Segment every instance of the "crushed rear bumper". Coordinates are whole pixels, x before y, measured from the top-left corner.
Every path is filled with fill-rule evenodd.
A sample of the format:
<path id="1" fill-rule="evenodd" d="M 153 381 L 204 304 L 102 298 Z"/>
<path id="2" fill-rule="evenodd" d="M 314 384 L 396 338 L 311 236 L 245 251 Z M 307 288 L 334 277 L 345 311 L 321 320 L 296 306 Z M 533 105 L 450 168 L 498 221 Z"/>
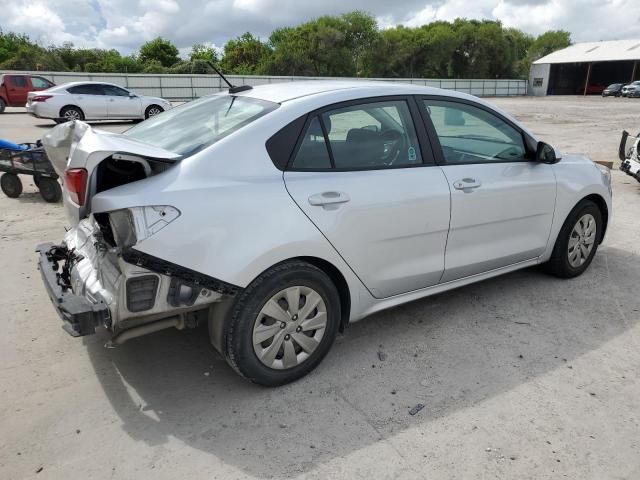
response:
<path id="1" fill-rule="evenodd" d="M 35 251 L 39 253 L 38 266 L 49 297 L 55 309 L 63 322 L 63 328 L 66 332 L 75 337 L 94 334 L 97 326 L 110 326 L 111 322 L 109 309 L 103 299 L 97 298 L 97 303 L 93 303 L 85 297 L 74 294 L 70 288 L 65 287 L 62 278 L 67 263 L 71 262 L 71 254 L 65 246 L 58 246 L 51 243 L 45 243 L 38 246 Z M 65 262 L 62 266 L 63 273 L 60 273 L 61 262 Z"/>

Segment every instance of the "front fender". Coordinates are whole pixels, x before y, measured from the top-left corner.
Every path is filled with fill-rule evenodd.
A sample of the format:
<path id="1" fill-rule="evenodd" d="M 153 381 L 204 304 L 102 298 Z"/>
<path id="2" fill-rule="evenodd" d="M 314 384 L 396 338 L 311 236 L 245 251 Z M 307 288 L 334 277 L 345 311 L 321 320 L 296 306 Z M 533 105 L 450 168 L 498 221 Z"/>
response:
<path id="1" fill-rule="evenodd" d="M 612 203 L 609 188 L 604 182 L 602 175 L 593 162 L 585 157 L 570 155 L 565 155 L 561 161 L 553 166 L 557 182 L 556 205 L 547 248 L 540 258 L 541 262 L 547 261 L 551 256 L 558 235 L 571 210 L 584 198 L 594 195 L 600 197 L 606 208 L 606 215 L 610 221 L 612 210 Z"/>

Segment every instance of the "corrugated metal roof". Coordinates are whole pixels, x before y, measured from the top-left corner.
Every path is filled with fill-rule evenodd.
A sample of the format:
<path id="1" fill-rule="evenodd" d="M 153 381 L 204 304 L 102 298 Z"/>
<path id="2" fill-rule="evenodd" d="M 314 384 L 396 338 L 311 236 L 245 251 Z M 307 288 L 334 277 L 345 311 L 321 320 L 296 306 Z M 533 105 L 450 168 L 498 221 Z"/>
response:
<path id="1" fill-rule="evenodd" d="M 534 64 L 547 64 L 589 62 L 627 60 L 640 60 L 640 39 L 633 40 L 623 40 L 579 43 L 570 46 L 564 49 L 556 51 L 534 62 Z"/>

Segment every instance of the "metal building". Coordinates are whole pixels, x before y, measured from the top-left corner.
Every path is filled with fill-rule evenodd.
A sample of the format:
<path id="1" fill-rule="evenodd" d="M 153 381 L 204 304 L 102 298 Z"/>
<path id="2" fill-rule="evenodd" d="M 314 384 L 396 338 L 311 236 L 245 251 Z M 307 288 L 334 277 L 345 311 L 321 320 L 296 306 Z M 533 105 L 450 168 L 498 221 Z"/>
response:
<path id="1" fill-rule="evenodd" d="M 615 83 L 629 83 L 640 78 L 640 39 L 579 43 L 554 52 L 536 61 L 532 65 L 529 76 L 529 94 L 538 96 L 551 95 L 576 95 L 599 94 L 605 86 Z"/>

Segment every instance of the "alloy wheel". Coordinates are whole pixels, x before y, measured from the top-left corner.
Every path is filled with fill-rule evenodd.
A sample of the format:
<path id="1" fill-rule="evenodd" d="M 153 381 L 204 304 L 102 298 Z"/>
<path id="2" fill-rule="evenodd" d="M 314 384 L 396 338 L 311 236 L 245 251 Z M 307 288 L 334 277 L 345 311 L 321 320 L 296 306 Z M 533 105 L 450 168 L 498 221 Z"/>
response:
<path id="1" fill-rule="evenodd" d="M 80 114 L 77 110 L 71 109 L 70 109 L 64 112 L 64 118 L 68 119 L 69 120 L 79 120 L 80 118 Z"/>
<path id="2" fill-rule="evenodd" d="M 254 351 L 260 362 L 270 368 L 279 370 L 293 368 L 307 360 L 320 344 L 327 326 L 327 311 L 325 303 L 321 296 L 314 290 L 305 286 L 293 286 L 280 291 L 272 296 L 263 306 L 255 321 L 252 338 Z"/>

